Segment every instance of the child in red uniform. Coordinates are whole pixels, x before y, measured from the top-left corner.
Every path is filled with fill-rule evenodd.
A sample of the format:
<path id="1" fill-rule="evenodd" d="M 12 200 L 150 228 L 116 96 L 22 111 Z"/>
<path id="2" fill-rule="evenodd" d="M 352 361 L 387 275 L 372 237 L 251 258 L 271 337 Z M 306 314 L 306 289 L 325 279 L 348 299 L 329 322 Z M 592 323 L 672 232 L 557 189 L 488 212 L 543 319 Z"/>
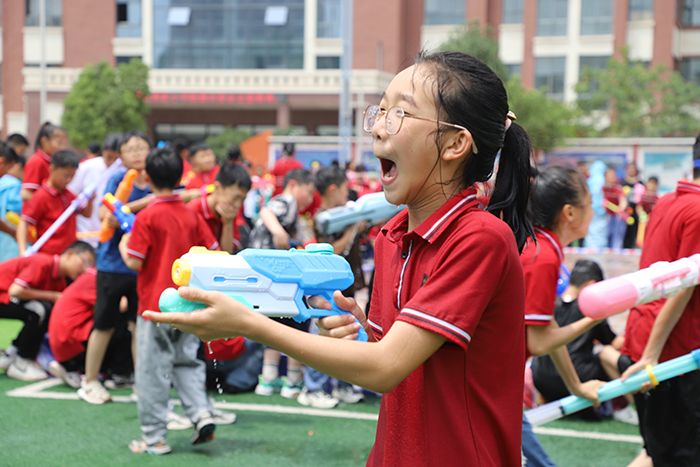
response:
<path id="1" fill-rule="evenodd" d="M 240 225 L 237 225 L 238 213 L 251 186 L 251 180 L 249 175 L 242 165 L 229 162 L 223 165 L 216 178 L 214 191 L 210 194 L 188 202 L 187 207 L 201 215 L 207 223 L 213 234 L 219 241 L 221 249 L 232 254 L 241 248 Z"/>
<path id="2" fill-rule="evenodd" d="M 284 183 L 286 174 L 292 170 L 304 168 L 303 164 L 294 158 L 295 150 L 295 143 L 285 143 L 283 146 L 283 153 L 281 158 L 276 161 L 271 173 L 275 178 L 275 190 L 272 195 L 273 197 L 281 194 L 284 189 Z"/>
<path id="3" fill-rule="evenodd" d="M 607 228 L 608 248 L 622 248 L 627 225 L 622 216 L 626 211 L 627 207 L 627 200 L 620 184 L 614 168 L 608 167 L 605 172 L 605 184 L 602 188 L 603 192 L 606 214 L 608 221 Z"/>
<path id="4" fill-rule="evenodd" d="M 28 224 L 35 226 L 37 230 L 37 235 L 39 239 L 63 213 L 76 197 L 67 187 L 74 175 L 79 165 L 79 158 L 69 150 L 56 152 L 49 167 L 50 173 L 46 181 L 30 200 L 23 205 L 21 220 L 17 229 L 17 239 L 20 255 L 23 255 L 26 249 Z M 85 206 L 81 206 L 68 218 L 64 222 L 44 244 L 39 251 L 50 254 L 60 254 L 71 244 L 76 241 L 77 225 L 75 215 L 79 214 L 89 218 L 92 212 L 93 206 L 92 202 L 88 202 Z"/>
<path id="5" fill-rule="evenodd" d="M 35 152 L 27 162 L 25 169 L 21 193 L 23 201 L 27 202 L 42 185 L 49 175 L 49 167 L 51 163 L 52 157 L 57 151 L 69 149 L 69 142 L 67 133 L 64 129 L 49 122 L 47 122 L 42 125 L 37 136 L 35 147 Z"/>
<path id="6" fill-rule="evenodd" d="M 0 368 L 7 370 L 10 377 L 28 381 L 44 379 L 48 376 L 45 371 L 34 362 L 47 328 L 52 307 L 66 286 L 65 278 L 74 280 L 88 268 L 94 266 L 94 251 L 91 246 L 83 242 L 76 242 L 59 256 L 40 253 L 27 257 L 17 257 L 0 264 L 0 318 L 24 320 L 25 324 L 15 341 L 0 357 Z"/>
<path id="7" fill-rule="evenodd" d="M 209 303 L 210 308 L 194 313 L 145 313 L 150 319 L 173 324 L 207 339 L 240 334 L 274 347 L 329 375 L 386 394 L 382 399 L 376 441 L 367 463 L 371 466 L 521 466 L 520 444 L 525 343 L 524 320 L 525 286 L 518 252 L 532 232 L 525 214 L 529 192 L 530 146 L 526 132 L 508 118 L 507 96 L 501 80 L 484 64 L 471 56 L 453 51 L 419 57 L 417 64 L 399 73 L 389 85 L 379 105 L 365 110 L 364 128 L 372 133 L 374 154 L 381 160 L 383 189 L 389 203 L 409 206 L 384 227 L 376 243 L 376 272 L 369 323 L 354 301 L 335 291 L 334 298 L 339 307 L 354 312 L 370 336 L 368 343 L 354 341 L 360 324 L 351 322 L 353 316 L 343 315 L 322 319 L 323 334 L 346 339 L 332 339 L 301 333 L 273 322 L 219 293 L 180 288 L 181 297 Z M 489 180 L 498 150 L 501 160 L 488 214 L 477 206 L 475 183 Z"/>
<path id="8" fill-rule="evenodd" d="M 634 394 L 640 422 L 640 431 L 644 440 L 646 451 L 651 458 L 655 467 L 700 465 L 700 372 L 691 372 L 663 382 L 653 391 Z M 619 365 L 625 370 L 621 378 L 623 380 L 646 367 L 678 357 L 700 347 L 700 291 L 696 286 L 680 290 L 677 295 L 632 308 L 627 321 L 625 342 L 622 352 L 627 361 Z M 659 261 L 673 261 L 700 253 L 700 134 L 693 147 L 693 182 L 678 181 L 676 192 L 660 197 L 649 218 L 639 268 L 645 268 Z"/>
<path id="9" fill-rule="evenodd" d="M 597 324 L 595 320 L 585 317 L 560 329 L 553 315 L 556 304 L 556 293 L 559 271 L 564 259 L 562 246 L 586 236 L 593 214 L 590 194 L 584 176 L 571 167 L 551 167 L 538 174 L 534 182 L 531 200 L 530 217 L 535 230 L 536 241 L 529 241 L 521 255 L 526 287 L 525 319 L 528 356 L 550 355 L 569 392 L 575 395 L 597 401 L 597 388 L 604 383 L 597 380 L 581 382 L 571 361 L 566 344 Z M 523 455 L 528 460 L 527 465 L 538 466 L 554 466 L 553 462 L 549 459 L 532 432 L 527 419 L 523 417 Z"/>
<path id="10" fill-rule="evenodd" d="M 194 189 L 213 184 L 220 169 L 216 162 L 215 154 L 209 146 L 203 143 L 192 145 L 189 149 L 191 153 L 190 159 L 191 171 L 184 175 L 188 180 L 185 186 L 186 190 Z"/>
<path id="11" fill-rule="evenodd" d="M 137 453 L 165 454 L 171 451 L 165 440 L 167 433 L 166 417 L 171 384 L 175 387 L 186 415 L 194 425 L 193 444 L 211 441 L 215 427 L 205 389 L 205 364 L 197 358 L 200 341 L 196 336 L 154 323 L 141 317 L 144 310 L 157 310 L 160 294 L 168 287 L 175 287 L 171 275 L 171 268 L 174 261 L 189 251 L 190 247 L 199 245 L 214 249 L 219 247 L 203 218 L 185 207 L 180 197 L 172 194 L 173 189 L 178 185 L 182 175 L 182 159 L 169 149 L 155 149 L 146 158 L 146 179 L 156 197 L 148 206 L 137 215 L 131 234 L 124 234 L 119 245 L 120 254 L 128 267 L 139 272 L 137 278 L 138 306 L 136 383 L 138 388 L 138 411 L 143 433 L 140 439 L 132 441 L 129 445 L 131 451 Z"/>

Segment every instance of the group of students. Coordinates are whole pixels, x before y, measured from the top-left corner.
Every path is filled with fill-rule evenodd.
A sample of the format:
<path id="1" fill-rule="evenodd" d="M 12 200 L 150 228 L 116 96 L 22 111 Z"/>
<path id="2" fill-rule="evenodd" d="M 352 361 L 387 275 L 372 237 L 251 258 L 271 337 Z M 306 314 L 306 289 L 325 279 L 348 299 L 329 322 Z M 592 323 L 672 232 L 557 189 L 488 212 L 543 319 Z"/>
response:
<path id="1" fill-rule="evenodd" d="M 531 149 L 526 131 L 515 122 L 502 81 L 481 61 L 459 52 L 420 54 L 416 63 L 395 76 L 378 104 L 366 108 L 363 127 L 372 134 L 374 153 L 381 163 L 381 179 L 387 201 L 408 207 L 383 226 L 375 244 L 375 278 L 368 315 L 349 297 L 334 293 L 335 304 L 352 314 L 331 316 L 318 321 L 319 336 L 275 322 L 220 293 L 180 287 L 180 297 L 209 305 L 194 313 L 157 313 L 157 296 L 170 283 L 170 264 L 193 244 L 215 248 L 218 242 L 199 215 L 182 208 L 182 199 L 172 194 L 182 177 L 182 159 L 169 150 L 154 150 L 145 158 L 144 180 L 156 196 L 137 216 L 133 231 L 116 242 L 119 255 L 128 268 L 136 271 L 138 306 L 136 381 L 142 437 L 129 446 L 135 452 L 167 453 L 167 398 L 172 383 L 178 391 L 186 413 L 195 424 L 194 443 L 212 439 L 214 425 L 204 395 L 203 370 L 194 356 L 196 335 L 204 341 L 241 336 L 267 346 L 338 380 L 383 393 L 375 443 L 366 464 L 373 466 L 474 465 L 491 466 L 551 465 L 523 415 L 523 372 L 528 355 L 550 355 L 568 392 L 597 402 L 598 379 L 581 381 L 565 345 L 600 323 L 584 317 L 560 326 L 553 316 L 559 271 L 564 258 L 562 246 L 586 236 L 593 214 L 593 198 L 584 177 L 574 169 L 552 166 L 531 179 Z M 699 375 L 695 372 L 665 382 L 656 389 L 634 396 L 646 447 L 634 465 L 674 466 L 699 464 L 700 457 Z M 691 287 L 675 296 L 631 309 L 621 355 L 611 359 L 624 378 L 648 365 L 687 353 L 700 345 L 700 293 Z M 649 220 L 640 268 L 660 260 L 671 261 L 700 251 L 700 137 L 694 147 L 694 181 L 678 183 L 677 191 L 660 199 Z M 262 213 L 250 241 L 288 248 L 295 211 L 311 199 L 310 178 L 294 169 L 285 176 L 287 196 Z M 479 208 L 474 185 L 491 179 L 498 155 L 498 172 L 486 210 Z M 275 386 L 277 375 L 272 367 L 260 381 Z M 368 332 L 368 342 L 356 341 L 360 325 Z M 291 375 L 287 387 L 294 390 L 296 379 Z"/>

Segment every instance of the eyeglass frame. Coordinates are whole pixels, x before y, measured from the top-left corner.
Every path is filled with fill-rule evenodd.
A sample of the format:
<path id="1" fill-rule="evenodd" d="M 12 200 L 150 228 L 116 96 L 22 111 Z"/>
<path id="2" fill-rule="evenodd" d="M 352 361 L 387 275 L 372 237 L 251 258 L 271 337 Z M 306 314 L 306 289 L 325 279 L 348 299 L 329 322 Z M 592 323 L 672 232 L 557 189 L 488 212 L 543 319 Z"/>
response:
<path id="1" fill-rule="evenodd" d="M 368 133 L 371 133 L 374 126 L 382 115 L 387 115 L 392 109 L 396 108 L 401 111 L 401 120 L 396 131 L 392 133 L 387 130 L 387 134 L 392 135 L 398 134 L 402 126 L 405 117 L 432 122 L 435 123 L 448 126 L 462 130 L 469 131 L 468 129 L 460 125 L 450 123 L 424 117 L 417 116 L 407 113 L 401 106 L 393 106 L 385 110 L 381 109 L 379 105 L 375 104 L 371 104 L 363 111 L 363 130 Z M 379 110 L 375 121 L 371 128 L 367 128 L 368 111 L 375 106 Z M 472 150 L 473 154 L 477 154 L 478 150 L 475 143 L 472 138 Z"/>

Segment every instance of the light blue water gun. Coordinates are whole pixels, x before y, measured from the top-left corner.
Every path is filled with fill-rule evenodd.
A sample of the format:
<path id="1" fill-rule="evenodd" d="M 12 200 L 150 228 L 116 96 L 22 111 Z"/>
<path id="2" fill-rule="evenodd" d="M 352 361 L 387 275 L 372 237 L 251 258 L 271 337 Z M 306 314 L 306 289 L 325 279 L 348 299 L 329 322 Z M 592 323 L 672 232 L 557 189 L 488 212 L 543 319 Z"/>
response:
<path id="1" fill-rule="evenodd" d="M 354 224 L 363 221 L 376 222 L 380 220 L 392 217 L 402 210 L 405 206 L 396 206 L 391 204 L 387 201 L 383 192 L 378 192 L 365 195 L 361 197 L 356 201 L 349 201 L 345 206 L 341 206 L 323 211 L 316 216 L 316 227 L 321 234 L 327 235 L 343 231 Z"/>
<path id="2" fill-rule="evenodd" d="M 700 368 L 700 349 L 696 349 L 690 353 L 654 366 L 648 365 L 645 371 L 641 371 L 631 376 L 623 383 L 618 379 L 606 383 L 598 389 L 598 398 L 601 402 L 612 399 L 621 395 L 639 390 L 644 383 L 651 383 L 655 386 L 661 382 L 686 373 L 696 370 Z M 553 421 L 591 406 L 594 402 L 574 395 L 549 403 L 528 411 L 525 414 L 533 426 L 541 425 Z"/>
<path id="3" fill-rule="evenodd" d="M 125 205 L 113 195 L 109 193 L 106 193 L 101 203 L 106 206 L 113 214 L 120 224 L 120 229 L 126 233 L 131 233 L 136 216 L 131 211 L 129 207 Z"/>
<path id="4" fill-rule="evenodd" d="M 230 255 L 226 252 L 210 251 L 203 247 L 195 247 L 172 264 L 172 279 L 176 285 L 221 292 L 254 310 L 268 316 L 293 318 L 296 322 L 303 322 L 309 319 L 349 313 L 337 307 L 332 297 L 334 290 L 344 290 L 354 283 L 354 276 L 349 264 L 343 257 L 333 254 L 333 247 L 328 244 L 311 244 L 304 250 L 245 249 L 236 255 Z M 162 312 L 188 312 L 204 308 L 205 304 L 182 299 L 175 288 L 168 288 L 161 295 L 158 306 Z M 305 300 L 306 296 L 320 296 L 331 303 L 332 310 L 310 308 Z M 357 340 L 367 341 L 367 334 L 361 326 Z"/>

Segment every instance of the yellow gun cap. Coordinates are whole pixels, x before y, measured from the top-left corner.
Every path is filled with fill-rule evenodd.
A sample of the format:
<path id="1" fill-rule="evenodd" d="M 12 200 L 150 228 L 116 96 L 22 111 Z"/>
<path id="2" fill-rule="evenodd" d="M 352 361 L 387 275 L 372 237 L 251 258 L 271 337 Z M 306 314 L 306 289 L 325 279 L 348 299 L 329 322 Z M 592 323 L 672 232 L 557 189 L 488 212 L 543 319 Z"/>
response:
<path id="1" fill-rule="evenodd" d="M 178 259 L 173 263 L 172 270 L 172 279 L 175 284 L 179 286 L 185 286 L 189 284 L 192 270 L 192 267 L 189 260 L 185 259 Z"/>
<path id="2" fill-rule="evenodd" d="M 208 254 L 225 255 L 229 255 L 229 253 L 225 251 L 214 250 L 210 250 L 205 247 L 201 246 L 192 246 L 189 251 L 188 254 Z"/>

